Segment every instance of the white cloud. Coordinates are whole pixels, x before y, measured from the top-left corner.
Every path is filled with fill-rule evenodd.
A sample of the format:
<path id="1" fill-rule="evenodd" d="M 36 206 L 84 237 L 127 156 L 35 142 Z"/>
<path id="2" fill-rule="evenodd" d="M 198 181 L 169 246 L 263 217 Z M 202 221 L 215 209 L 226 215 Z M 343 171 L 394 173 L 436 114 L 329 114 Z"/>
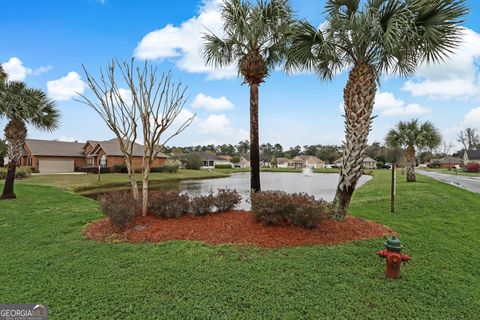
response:
<path id="1" fill-rule="evenodd" d="M 183 23 L 179 26 L 168 24 L 164 28 L 155 30 L 144 36 L 136 48 L 134 54 L 136 58 L 144 60 L 156 60 L 168 58 L 173 58 L 177 67 L 184 71 L 192 73 L 206 73 L 209 79 L 217 79 L 232 78 L 237 76 L 237 68 L 233 65 L 223 68 L 215 68 L 211 66 L 205 66 L 205 62 L 201 55 L 204 33 L 211 31 L 219 36 L 223 36 L 220 8 L 221 0 L 205 0 L 203 3 L 197 16 L 191 18 Z"/>
<path id="2" fill-rule="evenodd" d="M 231 120 L 227 116 L 223 114 L 217 115 L 213 114 L 204 120 L 201 120 L 199 124 L 200 132 L 204 134 L 210 135 L 223 136 L 227 136 L 232 133 Z"/>
<path id="3" fill-rule="evenodd" d="M 480 58 L 480 34 L 470 29 L 466 28 L 462 30 L 462 37 L 463 41 L 453 55 L 447 59 L 443 63 L 426 65 L 422 66 L 417 73 L 417 79 L 406 81 L 402 89 L 411 93 L 413 97 L 424 96 L 435 99 L 467 98 L 480 94 L 480 85 L 479 78 L 480 72 L 477 64 Z"/>
<path id="4" fill-rule="evenodd" d="M 23 81 L 27 75 L 28 74 L 32 73 L 32 69 L 30 68 L 26 68 L 23 64 L 23 63 L 20 59 L 16 57 L 12 57 L 6 62 L 2 64 L 2 65 L 4 69 L 8 75 L 8 79 L 11 81 Z"/>
<path id="5" fill-rule="evenodd" d="M 84 81 L 82 81 L 80 76 L 77 72 L 71 71 L 65 76 L 56 80 L 52 80 L 47 82 L 47 87 L 49 96 L 54 99 L 59 100 L 68 100 L 74 97 L 79 93 L 81 94 L 84 92 L 86 85 Z"/>
<path id="6" fill-rule="evenodd" d="M 250 135 L 249 131 L 245 130 L 246 129 L 241 128 L 238 133 L 238 140 L 241 141 L 246 140 L 250 140 Z"/>
<path id="7" fill-rule="evenodd" d="M 465 128 L 470 127 L 480 129 L 480 107 L 471 110 L 467 113 L 464 116 L 462 127 Z"/>
<path id="8" fill-rule="evenodd" d="M 219 97 L 221 98 L 216 98 L 200 93 L 195 98 L 192 104 L 192 108 L 204 108 L 205 110 L 210 112 L 215 111 L 221 111 L 235 108 L 234 105 L 224 96 Z"/>
<path id="9" fill-rule="evenodd" d="M 425 108 L 418 104 L 410 103 L 412 104 L 406 104 L 405 101 L 396 98 L 393 93 L 389 92 L 377 92 L 375 99 L 375 109 L 379 111 L 385 117 L 413 115 L 418 115 L 430 113 L 432 109 Z"/>
<path id="10" fill-rule="evenodd" d="M 33 70 L 32 68 L 25 67 L 22 60 L 17 57 L 12 57 L 6 62 L 2 63 L 2 65 L 7 74 L 10 81 L 24 81 L 27 75 L 32 75 L 37 76 L 47 72 L 51 70 L 53 66 L 42 66 Z"/>

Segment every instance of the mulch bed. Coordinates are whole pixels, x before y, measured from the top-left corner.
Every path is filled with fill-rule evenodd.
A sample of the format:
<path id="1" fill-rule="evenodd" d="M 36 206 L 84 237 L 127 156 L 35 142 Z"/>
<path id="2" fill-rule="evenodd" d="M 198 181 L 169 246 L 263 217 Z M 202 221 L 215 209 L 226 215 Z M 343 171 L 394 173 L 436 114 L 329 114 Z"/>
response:
<path id="1" fill-rule="evenodd" d="M 85 234 L 87 239 L 102 241 L 118 241 L 135 243 L 144 242 L 160 242 L 174 240 L 195 240 L 213 244 L 252 244 L 262 247 L 268 247 L 273 248 L 278 247 L 337 244 L 349 241 L 381 237 L 394 233 L 390 228 L 367 220 L 349 216 L 342 222 L 325 220 L 316 228 L 309 230 L 294 226 L 264 226 L 255 220 L 254 216 L 251 212 L 243 211 L 232 211 L 227 213 L 213 214 L 203 217 L 198 217 L 187 215 L 179 219 L 159 219 L 154 216 L 137 217 L 129 228 L 122 232 L 116 233 L 108 218 L 93 222 L 86 227 Z M 135 231 L 134 226 L 144 226 L 136 229 Z"/>

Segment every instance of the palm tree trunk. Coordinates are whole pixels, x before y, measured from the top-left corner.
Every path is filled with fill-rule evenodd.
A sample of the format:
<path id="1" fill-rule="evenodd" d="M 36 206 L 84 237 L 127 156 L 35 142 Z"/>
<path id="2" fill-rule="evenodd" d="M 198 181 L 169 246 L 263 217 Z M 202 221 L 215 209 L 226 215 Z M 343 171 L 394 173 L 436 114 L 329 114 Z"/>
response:
<path id="1" fill-rule="evenodd" d="M 415 166 L 416 162 L 416 152 L 414 146 L 410 145 L 409 144 L 406 150 L 406 160 L 407 164 L 406 173 L 406 178 L 407 182 L 416 182 Z"/>
<path id="2" fill-rule="evenodd" d="M 9 163 L 8 170 L 2 195 L 0 199 L 15 199 L 14 187 L 15 177 L 17 162 L 20 157 L 22 148 L 23 148 L 27 134 L 27 129 L 23 121 L 15 119 L 11 119 L 7 125 L 4 130 L 5 136 L 8 143 L 9 153 L 8 151 Z"/>
<path id="3" fill-rule="evenodd" d="M 261 191 L 260 178 L 260 168 L 259 145 L 259 134 L 258 115 L 258 111 L 259 95 L 258 97 L 259 85 L 252 82 L 250 85 L 250 151 L 251 173 L 251 191 L 256 192 Z"/>
<path id="4" fill-rule="evenodd" d="M 341 171 L 336 193 L 333 203 L 333 211 L 330 218 L 337 220 L 342 220 L 345 218 L 349 204 L 357 183 L 362 174 L 362 165 L 368 137 L 371 128 L 372 118 L 372 112 L 377 88 L 376 75 L 373 68 L 369 65 L 365 63 L 358 63 L 350 72 L 348 81 L 344 91 L 345 127 L 345 137 Z"/>

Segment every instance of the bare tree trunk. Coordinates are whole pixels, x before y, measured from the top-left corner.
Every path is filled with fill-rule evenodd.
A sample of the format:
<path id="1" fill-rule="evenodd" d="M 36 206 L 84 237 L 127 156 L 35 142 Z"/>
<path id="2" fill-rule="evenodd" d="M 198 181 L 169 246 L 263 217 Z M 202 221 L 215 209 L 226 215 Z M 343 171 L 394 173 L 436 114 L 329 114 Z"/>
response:
<path id="1" fill-rule="evenodd" d="M 149 180 L 150 166 L 147 166 L 147 168 L 145 168 L 145 171 L 142 176 L 142 216 L 146 216 L 147 215 L 149 199 Z"/>
<path id="2" fill-rule="evenodd" d="M 8 148 L 9 164 L 6 178 L 2 195 L 0 199 L 15 199 L 14 186 L 17 162 L 20 157 L 21 153 L 27 134 L 27 129 L 24 122 L 20 120 L 15 119 L 11 119 L 7 125 L 4 130 L 6 139 L 8 142 Z"/>
<path id="3" fill-rule="evenodd" d="M 260 168 L 259 145 L 259 127 L 258 120 L 259 98 L 258 92 L 259 92 L 259 84 L 251 84 L 250 87 L 250 150 L 251 172 L 251 191 L 256 192 L 261 191 L 260 176 Z"/>
<path id="4" fill-rule="evenodd" d="M 131 158 L 127 159 L 126 157 L 125 161 L 127 169 L 129 180 L 131 184 L 132 194 L 134 199 L 138 202 L 139 200 L 139 194 L 138 187 L 136 179 L 134 175 L 135 174 L 134 169 Z"/>
<path id="5" fill-rule="evenodd" d="M 367 144 L 368 135 L 371 129 L 372 117 L 372 112 L 377 88 L 375 72 L 371 66 L 365 63 L 358 63 L 350 72 L 348 81 L 344 91 L 345 127 L 346 135 L 345 137 L 341 171 L 336 193 L 333 203 L 333 211 L 330 218 L 337 220 L 342 220 L 345 218 L 349 204 L 357 183 L 362 174 L 362 165 Z"/>
<path id="6" fill-rule="evenodd" d="M 415 166 L 416 162 L 415 148 L 411 145 L 409 145 L 406 150 L 406 160 L 407 164 L 406 173 L 406 178 L 407 182 L 416 182 Z"/>

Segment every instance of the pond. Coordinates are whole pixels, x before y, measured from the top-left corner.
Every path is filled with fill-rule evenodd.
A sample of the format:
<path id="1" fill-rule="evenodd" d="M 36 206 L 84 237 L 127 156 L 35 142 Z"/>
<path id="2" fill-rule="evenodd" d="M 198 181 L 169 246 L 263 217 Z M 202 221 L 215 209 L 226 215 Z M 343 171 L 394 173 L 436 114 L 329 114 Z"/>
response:
<path id="1" fill-rule="evenodd" d="M 334 197 L 339 178 L 339 174 L 325 173 L 314 173 L 307 176 L 301 173 L 287 173 L 261 172 L 261 178 L 262 190 L 281 190 L 289 193 L 300 192 L 305 192 L 316 197 L 317 199 L 321 198 L 327 201 L 332 201 Z M 178 184 L 178 190 L 191 195 L 206 194 L 211 190 L 215 191 L 220 188 L 226 188 L 235 189 L 242 195 L 242 202 L 238 209 L 250 209 L 250 204 L 246 201 L 249 197 L 250 185 L 250 172 L 244 172 L 242 173 L 235 173 L 226 178 L 201 180 L 183 181 Z M 361 186 L 371 179 L 371 176 L 363 175 L 357 186 Z"/>
<path id="2" fill-rule="evenodd" d="M 305 175 L 302 173 L 295 173 L 261 172 L 261 178 L 262 190 L 281 190 L 289 193 L 304 192 L 314 196 L 318 199 L 323 199 L 327 201 L 332 201 L 335 195 L 336 188 L 339 178 L 339 174 L 329 173 L 313 173 L 309 175 Z M 214 193 L 218 189 L 225 188 L 234 189 L 238 191 L 242 197 L 242 202 L 236 209 L 250 210 L 250 204 L 248 203 L 250 188 L 250 172 L 243 172 L 241 173 L 233 173 L 229 177 L 216 179 L 190 180 L 173 183 L 164 183 L 153 185 L 151 189 L 159 189 L 176 190 L 189 195 L 194 195 L 207 194 L 211 189 Z M 365 175 L 361 177 L 357 186 L 361 186 L 371 179 L 371 176 Z M 98 200 L 98 193 L 96 194 L 90 194 L 87 196 Z"/>

